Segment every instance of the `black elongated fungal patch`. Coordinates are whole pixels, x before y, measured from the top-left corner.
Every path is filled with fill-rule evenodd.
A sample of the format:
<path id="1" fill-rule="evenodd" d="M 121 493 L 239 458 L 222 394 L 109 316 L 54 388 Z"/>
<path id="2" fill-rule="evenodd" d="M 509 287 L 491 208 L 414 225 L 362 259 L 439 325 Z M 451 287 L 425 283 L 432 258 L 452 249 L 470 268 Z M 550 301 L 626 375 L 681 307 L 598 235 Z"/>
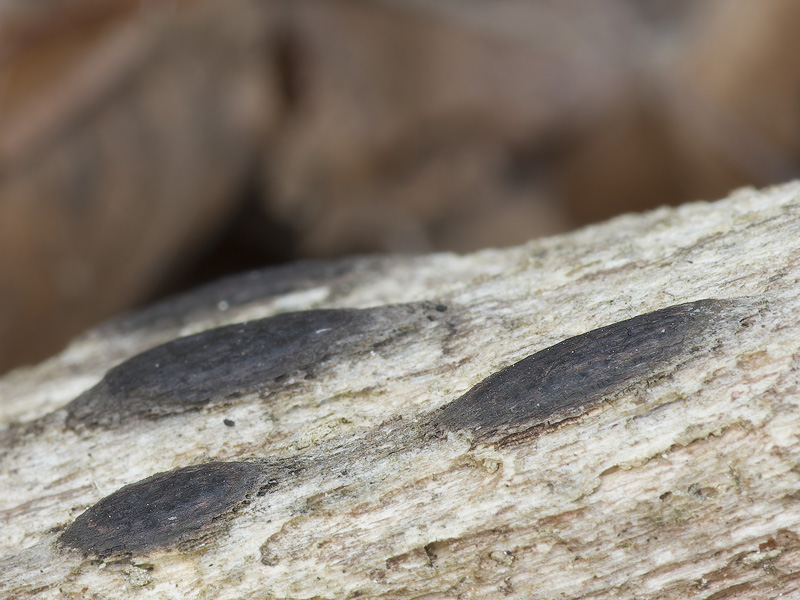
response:
<path id="1" fill-rule="evenodd" d="M 248 495 L 257 490 L 263 479 L 262 469 L 258 464 L 242 462 L 213 462 L 157 474 L 123 488 L 101 500 L 78 517 L 61 536 L 61 542 L 66 545 L 99 556 L 121 553 L 141 553 L 170 547 L 202 535 L 210 524 L 242 503 Z"/>
<path id="2" fill-rule="evenodd" d="M 110 335 L 152 328 L 161 331 L 174 329 L 223 310 L 233 310 L 285 294 L 320 286 L 328 286 L 332 293 L 362 278 L 368 278 L 378 272 L 383 261 L 380 257 L 361 257 L 329 261 L 304 261 L 257 270 L 226 277 L 188 292 L 164 300 L 151 306 L 108 322 L 98 329 Z"/>
<path id="3" fill-rule="evenodd" d="M 467 429 L 488 436 L 503 427 L 552 423 L 590 409 L 606 396 L 619 390 L 635 379 L 655 374 L 664 363 L 697 349 L 696 340 L 702 339 L 702 333 L 732 301 L 720 300 L 702 300 L 670 307 L 638 316 L 570 338 L 536 353 L 490 376 L 442 409 L 434 418 L 434 422 L 451 430 Z"/>
<path id="4" fill-rule="evenodd" d="M 289 376 L 302 378 L 313 372 L 332 357 L 342 361 L 343 355 L 353 354 L 381 343 L 440 316 L 432 304 L 389 306 L 367 309 L 314 310 L 282 314 L 241 324 L 222 327 L 170 341 L 135 356 L 109 370 L 102 381 L 66 406 L 68 426 L 116 426 L 134 417 L 155 417 L 199 408 L 213 401 L 231 399 L 256 391 L 268 392 Z"/>

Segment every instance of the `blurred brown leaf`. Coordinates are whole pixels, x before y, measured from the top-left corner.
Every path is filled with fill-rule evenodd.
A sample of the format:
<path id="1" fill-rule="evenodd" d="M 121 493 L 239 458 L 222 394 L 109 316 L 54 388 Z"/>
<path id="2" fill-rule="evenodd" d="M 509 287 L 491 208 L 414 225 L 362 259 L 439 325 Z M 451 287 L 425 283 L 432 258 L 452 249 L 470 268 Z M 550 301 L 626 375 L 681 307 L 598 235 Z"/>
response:
<path id="1" fill-rule="evenodd" d="M 0 369 L 39 358 L 88 325 L 184 281 L 183 271 L 226 234 L 228 258 L 216 261 L 227 269 L 284 258 L 327 257 L 351 252 L 457 250 L 517 243 L 627 211 L 722 195 L 735 185 L 761 185 L 797 176 L 800 155 L 800 64 L 797 60 L 800 4 L 793 0 L 592 0 L 499 0 L 492 2 L 397 0 L 198 0 L 170 1 L 98 0 L 0 1 Z"/>
<path id="2" fill-rule="evenodd" d="M 26 8 L 3 19 L 2 29 L 17 33 L 0 37 L 0 290 L 0 367 L 37 358 L 90 324 L 145 298 L 180 263 L 192 255 L 234 213 L 243 178 L 253 164 L 254 152 L 274 115 L 263 49 L 268 23 L 264 10 L 255 2 L 114 3 L 66 1 L 38 14 Z"/>

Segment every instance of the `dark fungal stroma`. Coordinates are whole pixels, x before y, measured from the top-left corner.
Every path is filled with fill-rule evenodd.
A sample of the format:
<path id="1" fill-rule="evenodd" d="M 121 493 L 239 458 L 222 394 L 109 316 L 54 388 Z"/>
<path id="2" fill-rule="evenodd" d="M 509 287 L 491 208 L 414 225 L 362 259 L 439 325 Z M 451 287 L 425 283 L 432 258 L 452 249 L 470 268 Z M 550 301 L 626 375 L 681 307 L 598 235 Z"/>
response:
<path id="1" fill-rule="evenodd" d="M 262 470 L 258 464 L 241 462 L 213 462 L 158 474 L 123 488 L 101 500 L 77 518 L 60 538 L 64 544 L 98 556 L 105 556 L 116 553 L 139 553 L 172 546 L 190 538 L 218 517 L 232 510 L 260 485 Z"/>
<path id="2" fill-rule="evenodd" d="M 655 374 L 660 366 L 678 357 L 698 350 L 694 342 L 707 327 L 715 322 L 721 310 L 733 302 L 722 300 L 700 300 L 647 313 L 572 337 L 536 353 L 486 378 L 462 396 L 444 407 L 433 419 L 436 424 L 452 430 L 470 430 L 481 435 L 490 435 L 496 430 L 510 426 L 551 422 L 580 413 L 593 407 L 605 396 L 619 391 L 635 379 Z"/>
<path id="3" fill-rule="evenodd" d="M 233 400 L 254 391 L 267 392 L 282 385 L 289 376 L 302 378 L 337 361 L 391 341 L 445 317 L 431 304 L 422 303 L 362 309 L 314 310 L 281 314 L 268 318 L 213 329 L 170 341 L 135 356 L 108 371 L 100 382 L 67 405 L 67 423 L 70 428 L 98 426 L 116 427 L 134 418 L 152 418 L 196 409 L 216 401 Z"/>

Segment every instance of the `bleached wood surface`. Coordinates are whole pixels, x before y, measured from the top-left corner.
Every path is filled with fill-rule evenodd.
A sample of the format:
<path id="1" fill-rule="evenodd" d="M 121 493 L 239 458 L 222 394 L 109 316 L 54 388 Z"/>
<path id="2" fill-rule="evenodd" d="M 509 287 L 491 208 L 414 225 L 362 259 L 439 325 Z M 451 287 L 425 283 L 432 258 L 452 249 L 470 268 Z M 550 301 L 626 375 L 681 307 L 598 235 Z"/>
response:
<path id="1" fill-rule="evenodd" d="M 58 358 L 0 379 L 0 596 L 12 598 L 744 598 L 800 597 L 800 188 L 800 183 L 760 191 L 742 190 L 726 200 L 627 216 L 567 235 L 470 255 L 356 259 L 328 265 L 311 264 L 232 280 L 87 333 Z M 728 299 L 681 339 L 681 351 L 636 372 L 572 413 L 535 422 L 516 419 L 488 430 L 450 426 L 439 411 L 489 375 L 562 340 L 651 311 L 705 298 Z M 218 461 L 243 461 L 259 471 L 249 497 L 175 541 L 133 551 L 135 531 L 119 537 L 123 551 L 83 552 L 68 545 L 75 518 L 106 496 L 158 473 Z M 190 407 L 191 374 L 165 362 L 123 369 L 118 389 L 107 383 L 68 406 L 122 360 L 174 338 L 289 311 L 371 307 L 371 312 L 348 313 L 344 324 L 303 333 L 300 342 L 334 331 L 331 344 L 317 341 L 284 356 L 291 339 L 264 354 L 281 367 L 264 380 L 247 380 L 243 370 L 213 379 Z M 180 501 L 199 510 L 216 501 L 213 485 L 205 497 L 189 489 Z M 226 346 L 233 365 L 243 359 Z M 150 396 L 140 390 L 154 376 Z"/>

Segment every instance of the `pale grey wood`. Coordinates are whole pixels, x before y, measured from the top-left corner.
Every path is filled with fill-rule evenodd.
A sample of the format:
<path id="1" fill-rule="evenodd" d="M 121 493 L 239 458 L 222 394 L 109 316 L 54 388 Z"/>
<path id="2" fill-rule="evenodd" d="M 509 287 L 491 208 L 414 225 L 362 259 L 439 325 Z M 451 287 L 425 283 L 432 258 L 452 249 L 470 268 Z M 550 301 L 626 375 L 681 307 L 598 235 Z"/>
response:
<path id="1" fill-rule="evenodd" d="M 725 200 L 621 217 L 571 234 L 466 256 L 444 255 L 354 260 L 336 274 L 316 272 L 293 290 L 235 305 L 215 297 L 210 310 L 192 308 L 183 323 L 143 319 L 133 327 L 111 324 L 83 336 L 58 358 L 0 379 L 0 524 L 0 596 L 18 598 L 349 598 L 761 598 L 800 595 L 800 241 L 800 183 L 760 191 L 741 190 Z M 129 423 L 114 429 L 69 429 L 63 406 L 123 359 L 175 336 L 291 310 L 338 307 L 366 307 L 424 301 L 448 306 L 441 317 L 368 352 L 338 359 L 311 379 L 290 380 L 266 399 L 251 393 L 229 403 L 212 403 L 198 411 Z M 635 383 L 578 418 L 511 443 L 477 442 L 467 433 L 422 436 L 425 416 L 499 369 L 566 338 L 646 312 L 701 298 L 741 298 L 717 326 L 697 337 L 698 353 L 646 383 Z M 83 510 L 117 490 L 158 472 L 213 461 L 301 461 L 303 470 L 228 518 L 229 527 L 195 545 L 130 556 L 88 557 L 59 545 L 59 535 Z"/>

